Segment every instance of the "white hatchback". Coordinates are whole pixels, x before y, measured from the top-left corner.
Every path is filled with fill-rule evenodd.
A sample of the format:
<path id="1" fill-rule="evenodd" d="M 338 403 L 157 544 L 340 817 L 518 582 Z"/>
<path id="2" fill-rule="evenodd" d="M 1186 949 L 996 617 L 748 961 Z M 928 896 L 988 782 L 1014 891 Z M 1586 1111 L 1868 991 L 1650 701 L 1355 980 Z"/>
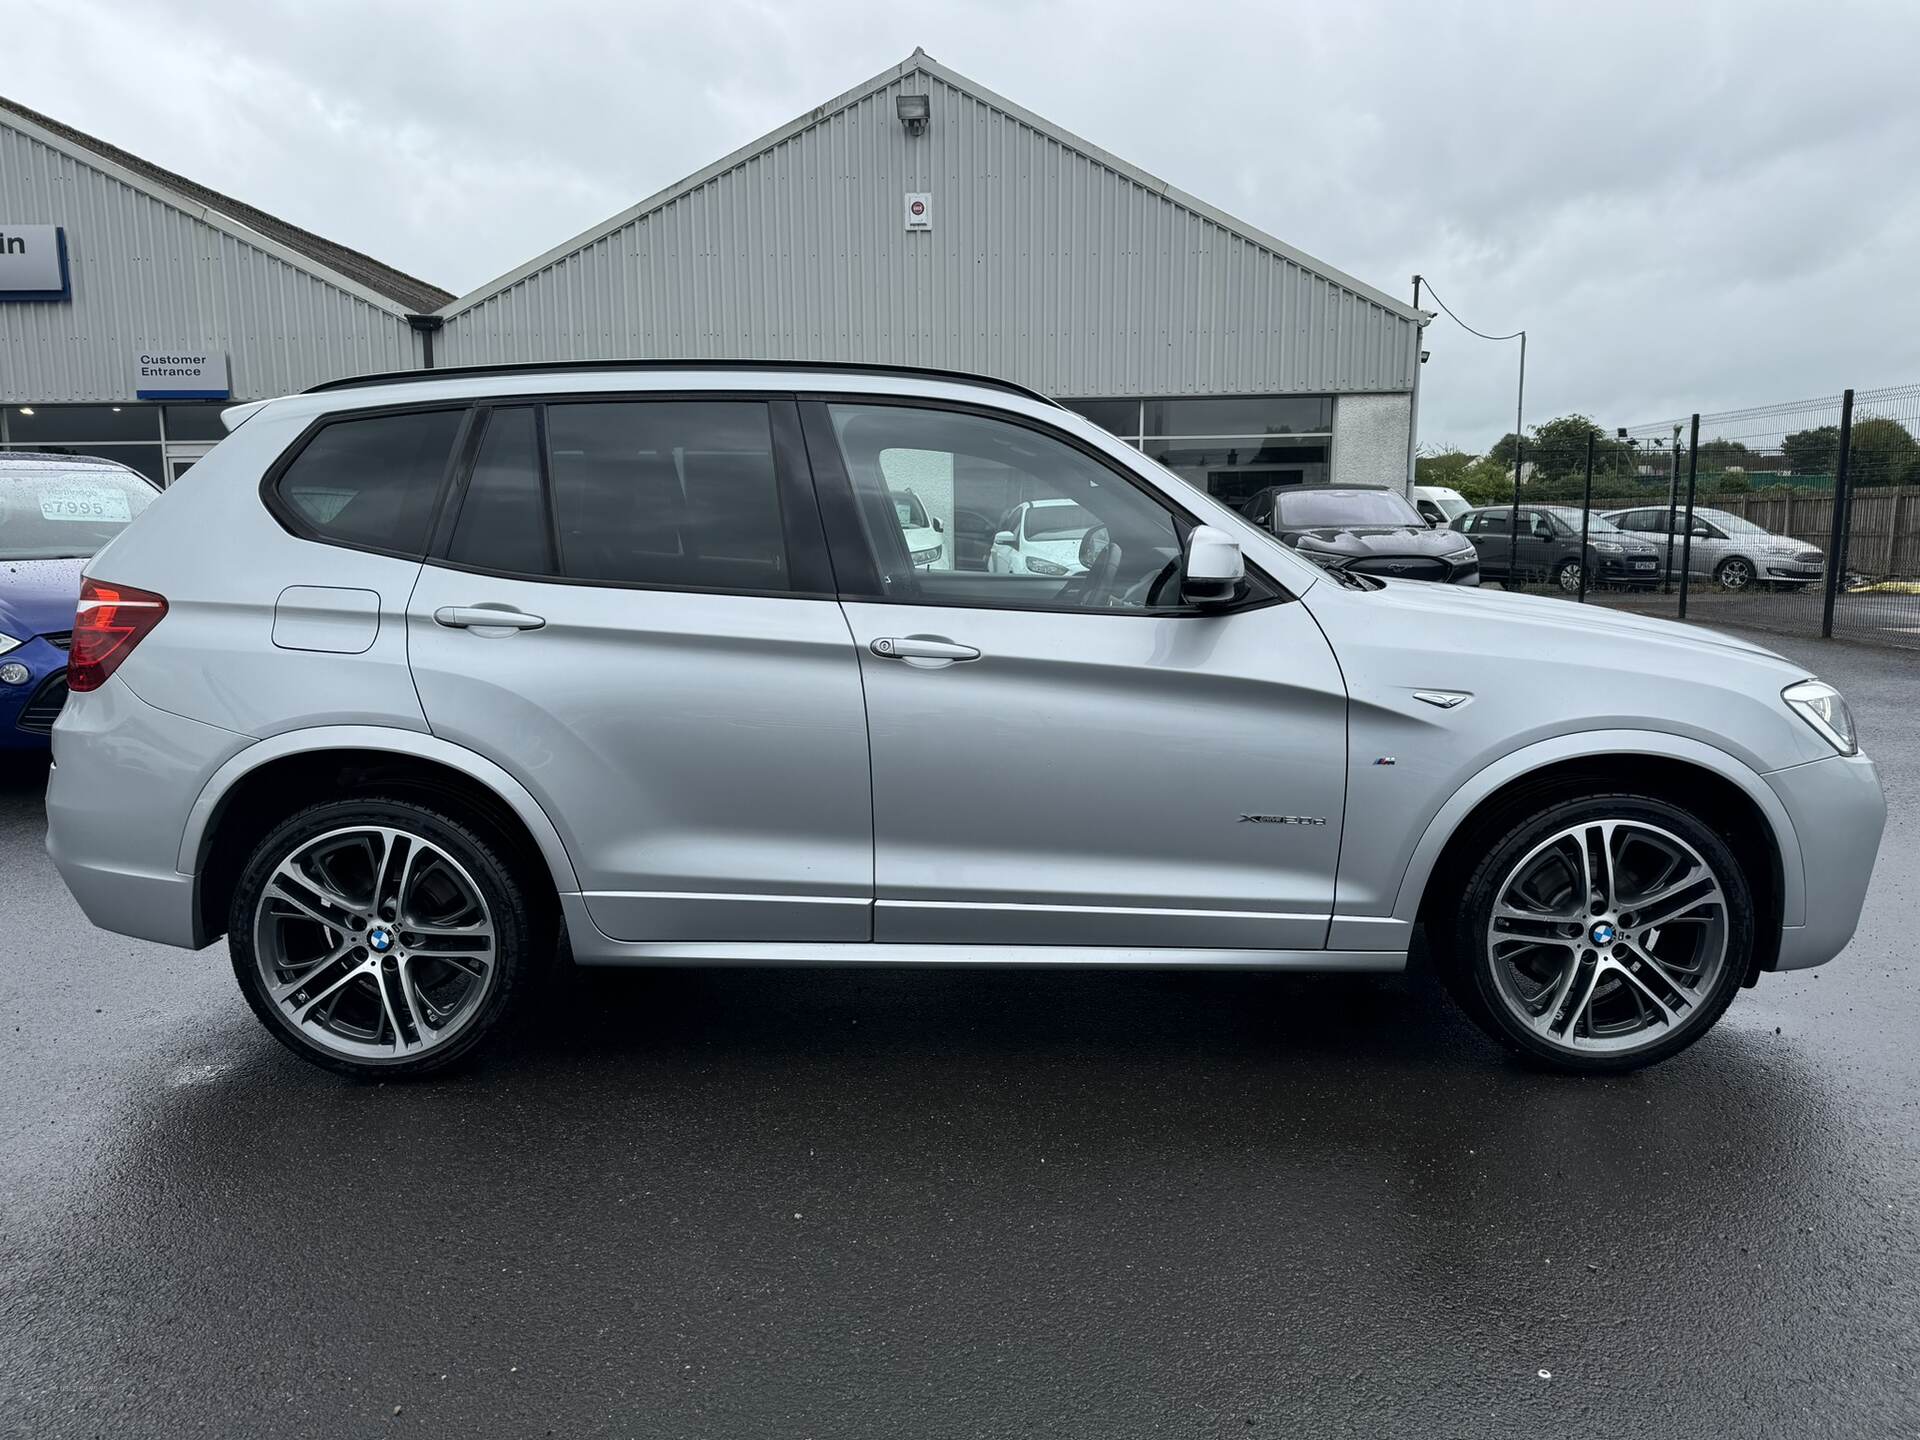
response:
<path id="1" fill-rule="evenodd" d="M 988 558 L 988 569 L 991 574 L 1065 577 L 1083 573 L 1086 567 L 1080 560 L 1081 542 L 1096 522 L 1094 515 L 1071 498 L 1051 498 L 1025 502 L 1015 506 L 994 539 Z"/>

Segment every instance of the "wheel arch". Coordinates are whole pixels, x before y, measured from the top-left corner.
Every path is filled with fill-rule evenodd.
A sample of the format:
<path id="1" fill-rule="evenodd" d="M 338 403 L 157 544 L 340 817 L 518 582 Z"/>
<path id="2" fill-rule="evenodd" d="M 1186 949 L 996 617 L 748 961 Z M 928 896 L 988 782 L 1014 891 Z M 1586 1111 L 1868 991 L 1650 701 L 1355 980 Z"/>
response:
<path id="1" fill-rule="evenodd" d="M 192 807 L 182 838 L 176 868 L 195 877 L 194 914 L 199 943 L 207 943 L 224 931 L 227 905 L 247 853 L 278 819 L 309 802 L 354 793 L 421 796 L 491 833 L 515 862 L 551 881 L 555 894 L 577 892 L 580 886 L 562 837 L 536 798 L 508 773 L 484 757 L 433 736 L 368 727 L 327 727 L 283 733 L 241 751 L 213 774 Z"/>
<path id="2" fill-rule="evenodd" d="M 1483 769 L 1454 793 L 1431 821 L 1414 851 L 1396 900 L 1395 916 L 1410 922 L 1424 919 L 1431 905 L 1455 889 L 1463 866 L 1474 854 L 1486 831 L 1515 809 L 1600 786 L 1638 789 L 1690 806 L 1724 835 L 1746 872 L 1756 897 L 1755 970 L 1773 968 L 1782 926 L 1804 924 L 1806 878 L 1799 843 L 1786 808 L 1762 777 L 1732 755 L 1685 737 L 1631 732 L 1603 732 L 1532 745 Z"/>

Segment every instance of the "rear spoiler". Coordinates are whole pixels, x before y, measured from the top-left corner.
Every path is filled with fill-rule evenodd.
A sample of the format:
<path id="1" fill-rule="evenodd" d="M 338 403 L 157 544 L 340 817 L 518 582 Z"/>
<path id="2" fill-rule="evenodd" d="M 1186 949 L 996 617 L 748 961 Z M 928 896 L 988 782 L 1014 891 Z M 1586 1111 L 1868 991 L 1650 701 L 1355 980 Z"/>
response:
<path id="1" fill-rule="evenodd" d="M 260 400 L 226 408 L 221 411 L 221 419 L 228 433 L 232 433 L 249 418 L 272 402 L 268 400 Z"/>

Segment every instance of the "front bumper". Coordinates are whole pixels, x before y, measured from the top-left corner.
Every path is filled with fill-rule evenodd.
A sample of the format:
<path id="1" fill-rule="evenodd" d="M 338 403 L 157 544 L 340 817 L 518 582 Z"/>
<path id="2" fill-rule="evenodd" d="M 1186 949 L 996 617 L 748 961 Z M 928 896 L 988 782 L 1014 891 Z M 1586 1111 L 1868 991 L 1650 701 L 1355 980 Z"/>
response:
<path id="1" fill-rule="evenodd" d="M 1761 566 L 1764 578 L 1801 584 L 1819 583 L 1824 580 L 1826 574 L 1824 563 L 1812 565 L 1799 563 L 1791 560 L 1777 560 L 1769 557 Z"/>
<path id="2" fill-rule="evenodd" d="M 177 870 L 182 835 L 191 809 L 218 767 L 251 742 L 248 737 L 148 706 L 116 677 L 97 691 L 71 697 L 53 735 L 55 764 L 47 785 L 47 849 L 60 876 L 93 925 L 136 938 L 193 949 L 204 942 L 196 911 L 196 877 Z"/>
<path id="3" fill-rule="evenodd" d="M 1797 838 L 1805 885 L 1804 924 L 1783 926 L 1775 969 L 1789 970 L 1815 967 L 1835 957 L 1850 942 L 1857 928 L 1885 824 L 1887 808 L 1875 765 L 1865 756 L 1835 756 L 1771 772 L 1764 777 L 1786 808 Z"/>
<path id="4" fill-rule="evenodd" d="M 66 651 L 41 635 L 0 656 L 0 664 L 24 664 L 31 674 L 23 685 L 0 684 L 0 751 L 46 751 L 51 725 L 65 699 Z"/>
<path id="5" fill-rule="evenodd" d="M 1637 554 L 1609 555 L 1596 552 L 1594 570 L 1595 578 L 1604 583 L 1634 583 L 1653 584 L 1660 579 L 1657 555 L 1650 552 L 1643 555 Z"/>

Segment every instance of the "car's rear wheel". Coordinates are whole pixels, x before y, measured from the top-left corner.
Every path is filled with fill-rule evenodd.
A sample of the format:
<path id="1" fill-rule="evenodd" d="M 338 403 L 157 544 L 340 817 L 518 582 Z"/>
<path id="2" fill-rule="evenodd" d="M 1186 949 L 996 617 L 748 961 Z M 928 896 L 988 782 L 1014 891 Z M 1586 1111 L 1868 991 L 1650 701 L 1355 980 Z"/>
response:
<path id="1" fill-rule="evenodd" d="M 329 802 L 305 809 L 276 828 L 256 846 L 239 879 L 229 917 L 229 946 L 236 976 L 252 1008 L 274 1034 L 302 1057 L 342 1073 L 387 1078 L 439 1071 L 468 1057 L 501 1026 L 533 966 L 531 909 L 510 868 L 489 843 L 459 821 L 411 801 L 375 799 Z"/>
<path id="2" fill-rule="evenodd" d="M 1535 1060 L 1573 1072 L 1619 1071 L 1654 1063 L 1688 1046 L 1716 1022 L 1745 980 L 1753 942 L 1753 899 L 1743 871 L 1723 837 L 1689 811 L 1650 796 L 1614 794 L 1543 806 L 1490 834 L 1452 912 L 1439 923 L 1442 971 L 1453 994 L 1490 1035 Z"/>
<path id="3" fill-rule="evenodd" d="M 1728 558 L 1720 563 L 1714 573 L 1715 582 L 1722 590 L 1730 592 L 1741 592 L 1752 588 L 1755 578 L 1752 563 L 1738 556 Z"/>

